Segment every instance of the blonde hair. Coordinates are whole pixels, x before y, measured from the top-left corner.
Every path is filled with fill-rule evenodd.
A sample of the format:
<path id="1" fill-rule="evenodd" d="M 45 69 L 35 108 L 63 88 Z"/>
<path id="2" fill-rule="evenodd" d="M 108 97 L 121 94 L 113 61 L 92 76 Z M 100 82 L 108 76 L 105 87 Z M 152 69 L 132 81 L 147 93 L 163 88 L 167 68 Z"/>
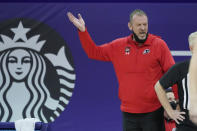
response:
<path id="1" fill-rule="evenodd" d="M 192 33 L 191 33 L 188 38 L 189 44 L 189 46 L 193 46 L 194 42 L 195 43 L 195 38 L 197 41 L 197 35 L 197 31 Z M 196 40 L 196 44 L 197 42 Z"/>

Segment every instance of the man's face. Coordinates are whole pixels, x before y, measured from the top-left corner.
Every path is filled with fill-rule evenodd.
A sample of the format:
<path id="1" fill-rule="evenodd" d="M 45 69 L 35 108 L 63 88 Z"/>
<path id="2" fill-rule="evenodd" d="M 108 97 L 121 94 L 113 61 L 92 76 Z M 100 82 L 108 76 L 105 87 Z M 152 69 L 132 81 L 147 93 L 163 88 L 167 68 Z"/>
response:
<path id="1" fill-rule="evenodd" d="M 148 31 L 148 20 L 147 16 L 143 15 L 134 15 L 133 18 L 132 23 L 130 23 L 130 25 L 129 29 L 132 30 L 133 30 L 133 31 L 137 36 L 140 40 L 142 40 L 146 39 L 146 35 Z"/>

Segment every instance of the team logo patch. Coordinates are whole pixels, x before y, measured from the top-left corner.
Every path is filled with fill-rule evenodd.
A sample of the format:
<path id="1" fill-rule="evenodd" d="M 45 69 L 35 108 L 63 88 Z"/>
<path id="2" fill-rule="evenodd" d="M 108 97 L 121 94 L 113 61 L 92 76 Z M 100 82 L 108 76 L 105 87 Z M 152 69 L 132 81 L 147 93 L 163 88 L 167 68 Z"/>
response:
<path id="1" fill-rule="evenodd" d="M 49 26 L 43 23 L 34 20 L 22 18 L 17 18 L 0 22 L 0 91 L 0 122 L 13 122 L 19 119 L 26 118 L 37 118 L 41 121 L 46 123 L 54 121 L 67 106 L 72 95 L 75 84 L 75 80 L 76 78 L 73 61 L 70 51 L 63 38 L 54 30 Z"/>
<path id="2" fill-rule="evenodd" d="M 130 53 L 130 48 L 132 47 L 126 47 L 125 50 L 125 55 L 129 55 Z"/>
<path id="3" fill-rule="evenodd" d="M 150 49 L 145 49 L 143 52 L 143 54 L 147 54 L 150 53 Z"/>

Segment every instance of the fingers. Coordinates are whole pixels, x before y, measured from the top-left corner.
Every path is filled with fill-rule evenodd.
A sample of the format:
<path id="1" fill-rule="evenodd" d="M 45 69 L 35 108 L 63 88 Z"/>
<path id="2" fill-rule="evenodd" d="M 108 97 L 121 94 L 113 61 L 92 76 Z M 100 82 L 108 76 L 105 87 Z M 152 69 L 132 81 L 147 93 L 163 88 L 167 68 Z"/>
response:
<path id="1" fill-rule="evenodd" d="M 84 25 L 85 25 L 85 23 L 81 15 L 82 14 L 78 14 L 79 21 Z"/>
<path id="2" fill-rule="evenodd" d="M 70 21 L 73 22 L 74 18 L 75 18 L 73 14 L 70 12 L 68 12 L 67 15 Z"/>
<path id="3" fill-rule="evenodd" d="M 187 114 L 184 112 L 178 112 L 181 114 Z"/>
<path id="4" fill-rule="evenodd" d="M 182 121 L 186 118 L 184 116 L 185 112 L 183 112 L 175 111 L 174 118 L 173 118 L 177 124 L 180 124 L 179 120 L 180 121 Z"/>
<path id="5" fill-rule="evenodd" d="M 186 113 L 184 112 L 179 112 L 179 120 L 183 121 L 185 118 L 184 114 Z"/>
<path id="6" fill-rule="evenodd" d="M 182 115 L 179 115 L 180 119 L 184 120 L 186 118 Z"/>
<path id="7" fill-rule="evenodd" d="M 180 124 L 178 120 L 176 119 L 173 120 L 178 124 Z"/>
<path id="8" fill-rule="evenodd" d="M 78 14 L 78 20 L 71 12 L 67 12 L 67 15 L 70 21 L 73 22 L 78 22 L 78 21 L 82 24 L 84 24 L 84 21 L 81 15 L 82 14 Z"/>
<path id="9" fill-rule="evenodd" d="M 78 13 L 78 18 L 77 18 L 70 12 L 68 12 L 67 15 L 69 19 L 75 26 L 76 27 L 82 32 L 84 32 L 86 28 L 85 27 L 85 23 L 81 15 L 79 14 Z"/>
<path id="10" fill-rule="evenodd" d="M 73 21 L 76 17 L 70 12 L 67 12 L 67 17 L 68 15 L 69 20 Z M 78 14 L 78 18 L 81 19 L 82 19 L 82 18 L 81 14 Z"/>
<path id="11" fill-rule="evenodd" d="M 67 12 L 67 14 L 68 16 L 72 14 L 71 12 Z"/>
<path id="12" fill-rule="evenodd" d="M 181 121 L 182 121 L 186 118 L 184 116 L 180 115 L 179 115 L 177 119 Z"/>
<path id="13" fill-rule="evenodd" d="M 82 19 L 82 17 L 80 13 L 78 15 L 79 20 L 80 19 Z"/>

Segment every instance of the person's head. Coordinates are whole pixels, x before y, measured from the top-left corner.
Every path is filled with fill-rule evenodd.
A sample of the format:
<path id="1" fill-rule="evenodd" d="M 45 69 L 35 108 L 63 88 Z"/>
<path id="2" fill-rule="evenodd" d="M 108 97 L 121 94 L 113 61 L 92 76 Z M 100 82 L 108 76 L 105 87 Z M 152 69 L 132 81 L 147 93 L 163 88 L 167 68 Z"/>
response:
<path id="1" fill-rule="evenodd" d="M 130 21 L 128 23 L 129 30 L 133 31 L 134 37 L 135 40 L 140 43 L 144 43 L 147 38 L 148 28 L 148 18 L 145 12 L 139 9 L 137 9 L 133 11 L 130 15 Z"/>
<path id="2" fill-rule="evenodd" d="M 10 53 L 7 59 L 8 65 L 8 69 L 10 74 L 15 80 L 20 81 L 21 81 L 26 77 L 30 70 L 32 63 L 32 59 L 30 55 L 26 50 L 22 49 L 16 49 L 11 52 Z"/>
<path id="3" fill-rule="evenodd" d="M 188 38 L 189 43 L 189 47 L 192 53 L 194 46 L 195 45 L 197 44 L 197 31 L 192 33 L 191 33 Z"/>

